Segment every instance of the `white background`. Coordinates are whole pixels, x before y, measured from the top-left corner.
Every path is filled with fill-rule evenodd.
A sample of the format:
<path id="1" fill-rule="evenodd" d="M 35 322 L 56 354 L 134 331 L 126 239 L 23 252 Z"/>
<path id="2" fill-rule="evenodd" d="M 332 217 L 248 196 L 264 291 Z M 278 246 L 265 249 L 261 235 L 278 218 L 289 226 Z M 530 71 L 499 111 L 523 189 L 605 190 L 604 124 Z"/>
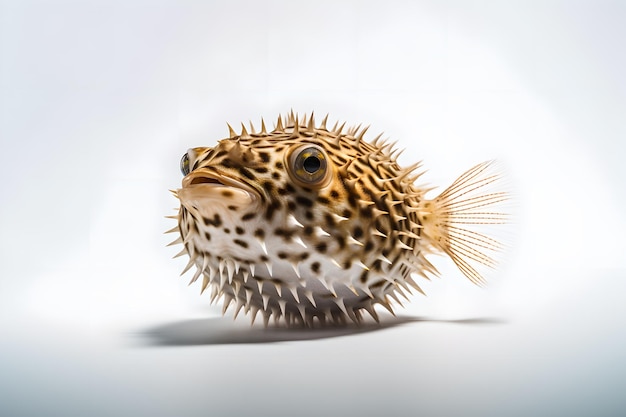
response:
<path id="1" fill-rule="evenodd" d="M 626 412 L 626 331 L 624 239 L 626 104 L 626 3 L 618 1 L 314 1 L 2 1 L 0 8 L 0 415 L 178 416 L 415 415 L 431 416 L 622 415 Z M 396 321 L 387 316 L 382 327 L 314 331 L 250 328 L 246 320 L 225 318 L 178 275 L 185 261 L 169 259 L 176 251 L 161 232 L 174 224 L 164 218 L 177 203 L 166 190 L 179 187 L 178 161 L 190 146 L 209 146 L 227 134 L 226 122 L 270 120 L 289 109 L 371 126 L 372 137 L 381 130 L 405 148 L 402 164 L 424 160 L 426 182 L 444 186 L 476 162 L 498 158 L 515 197 L 508 253 L 485 290 L 471 285 L 444 257 L 434 259 L 444 277 L 422 284 L 428 296 L 415 295 Z"/>

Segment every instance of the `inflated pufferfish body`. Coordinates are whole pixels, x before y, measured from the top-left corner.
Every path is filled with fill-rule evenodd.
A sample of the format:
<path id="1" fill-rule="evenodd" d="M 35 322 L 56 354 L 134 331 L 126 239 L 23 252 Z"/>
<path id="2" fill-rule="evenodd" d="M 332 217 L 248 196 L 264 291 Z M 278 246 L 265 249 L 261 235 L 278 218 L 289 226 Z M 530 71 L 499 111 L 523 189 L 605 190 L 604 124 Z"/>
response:
<path id="1" fill-rule="evenodd" d="M 490 162 L 479 164 L 468 171 L 436 198 L 429 200 L 423 198 L 428 189 L 414 185 L 420 163 L 402 169 L 396 162 L 397 150 L 378 137 L 371 142 L 364 141 L 365 128 L 326 127 L 326 118 L 316 126 L 313 116 L 300 118 L 292 113 L 284 118 L 279 116 L 274 129 L 268 133 L 263 121 L 259 133 L 251 126 L 250 134 L 243 125 L 239 135 L 229 125 L 230 137 L 218 141 L 216 146 L 190 149 L 181 159 L 182 188 L 174 192 L 181 203 L 174 232 L 181 233 L 176 242 L 185 245 L 179 255 L 188 254 L 190 260 L 183 273 L 196 266 L 191 282 L 203 276 L 202 291 L 211 286 L 211 301 L 224 297 L 223 312 L 233 303 L 236 316 L 242 309 L 254 319 L 260 311 L 266 324 L 272 315 L 276 321 L 313 325 L 315 317 L 321 322 L 361 321 L 363 309 L 377 320 L 376 303 L 393 313 L 390 301 L 412 288 L 422 292 L 412 276 L 438 273 L 425 256 L 439 252 L 445 252 L 469 279 L 478 284 L 484 281 L 474 265 L 493 265 L 494 261 L 486 252 L 500 249 L 496 241 L 471 229 L 473 224 L 503 223 L 504 215 L 485 208 L 506 199 L 506 193 L 481 191 L 500 177 L 490 172 Z"/>

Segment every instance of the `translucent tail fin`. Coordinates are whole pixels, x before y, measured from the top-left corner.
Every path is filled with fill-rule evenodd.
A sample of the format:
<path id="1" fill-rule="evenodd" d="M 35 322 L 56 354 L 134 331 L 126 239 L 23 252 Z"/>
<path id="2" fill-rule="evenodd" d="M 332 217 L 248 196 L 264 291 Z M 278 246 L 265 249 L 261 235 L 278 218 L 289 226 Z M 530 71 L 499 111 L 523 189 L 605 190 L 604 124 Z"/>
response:
<path id="1" fill-rule="evenodd" d="M 431 200 L 424 200 L 420 216 L 424 234 L 436 248 L 447 253 L 465 276 L 478 285 L 484 284 L 485 280 L 476 268 L 479 264 L 493 268 L 497 264 L 492 255 L 503 248 L 499 241 L 476 230 L 486 225 L 507 223 L 508 217 L 495 206 L 509 199 L 508 192 L 494 190 L 494 186 L 501 180 L 501 175 L 494 170 L 494 161 L 488 161 L 477 165 L 467 171 L 437 197 Z"/>

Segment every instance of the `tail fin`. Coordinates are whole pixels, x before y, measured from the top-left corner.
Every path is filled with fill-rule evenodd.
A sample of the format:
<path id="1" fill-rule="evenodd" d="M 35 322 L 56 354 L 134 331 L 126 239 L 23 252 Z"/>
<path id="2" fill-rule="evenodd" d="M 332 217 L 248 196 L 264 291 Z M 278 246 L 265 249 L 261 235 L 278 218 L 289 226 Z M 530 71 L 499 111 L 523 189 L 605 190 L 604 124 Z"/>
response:
<path id="1" fill-rule="evenodd" d="M 497 264 L 491 254 L 502 249 L 501 242 L 473 229 L 485 225 L 507 223 L 507 214 L 498 211 L 494 206 L 509 199 L 507 192 L 493 190 L 493 185 L 501 179 L 501 175 L 494 171 L 494 161 L 488 161 L 477 165 L 465 172 L 450 186 L 433 200 L 423 200 L 420 215 L 424 234 L 436 248 L 447 253 L 463 274 L 475 284 L 481 285 L 486 282 L 476 268 L 478 263 L 492 268 Z"/>

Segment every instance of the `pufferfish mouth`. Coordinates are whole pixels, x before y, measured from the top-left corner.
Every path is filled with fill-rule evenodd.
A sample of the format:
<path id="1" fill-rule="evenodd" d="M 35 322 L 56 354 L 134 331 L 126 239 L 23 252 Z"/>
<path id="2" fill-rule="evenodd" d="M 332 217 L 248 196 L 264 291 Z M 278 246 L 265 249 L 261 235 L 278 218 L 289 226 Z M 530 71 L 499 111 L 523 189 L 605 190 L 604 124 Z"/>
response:
<path id="1" fill-rule="evenodd" d="M 225 185 L 224 183 L 214 178 L 204 176 L 200 176 L 195 178 L 190 182 L 190 185 L 205 184 L 214 184 Z"/>
<path id="2" fill-rule="evenodd" d="M 258 192 L 251 186 L 243 182 L 211 171 L 203 170 L 197 170 L 187 175 L 182 182 L 183 189 L 198 196 L 199 193 L 213 194 L 220 193 L 224 194 L 223 191 L 230 191 L 230 193 L 246 195 L 252 202 L 258 198 Z"/>

